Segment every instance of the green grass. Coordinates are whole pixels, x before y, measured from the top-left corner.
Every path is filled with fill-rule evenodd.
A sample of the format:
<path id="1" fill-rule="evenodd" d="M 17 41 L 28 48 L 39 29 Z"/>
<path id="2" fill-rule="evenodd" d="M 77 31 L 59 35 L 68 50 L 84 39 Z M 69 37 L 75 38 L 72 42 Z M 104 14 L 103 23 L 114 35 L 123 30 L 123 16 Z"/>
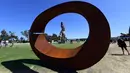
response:
<path id="1" fill-rule="evenodd" d="M 37 59 L 37 58 L 31 49 L 32 48 L 28 45 L 30 44 L 23 44 L 19 45 L 16 45 L 12 47 L 4 47 L 0 48 L 0 62 L 5 61 L 11 60 L 22 59 L 29 59 L 27 58 L 32 59 Z"/>
<path id="2" fill-rule="evenodd" d="M 71 49 L 75 48 L 83 44 L 83 42 L 79 43 L 72 43 L 74 44 L 67 43 L 63 44 L 59 44 L 55 43 L 57 44 L 51 44 L 54 46 L 64 49 L 69 49 L 67 48 Z"/>
<path id="3" fill-rule="evenodd" d="M 0 48 L 0 72 L 2 70 L 7 70 L 1 63 L 4 62 L 16 60 L 26 59 L 30 59 L 39 60 L 39 58 L 35 55 L 30 46 L 30 44 L 18 44 L 12 47 L 4 47 Z M 63 49 L 70 48 L 74 48 L 79 46 L 84 43 L 77 43 L 71 44 L 67 43 L 65 44 L 52 44 L 55 46 L 65 48 Z M 29 67 L 36 66 L 34 67 L 38 68 L 40 67 L 35 65 L 29 64 L 24 64 L 27 65 Z M 13 65 L 16 66 L 18 65 Z"/>
<path id="4" fill-rule="evenodd" d="M 33 52 L 30 46 L 30 44 L 18 44 L 16 45 L 12 46 L 14 47 L 4 47 L 0 48 L 0 62 L 5 61 L 13 60 L 20 59 L 39 59 L 37 57 Z M 51 44 L 57 47 L 60 47 L 64 49 L 70 48 L 74 48 L 79 46 L 83 43 L 77 43 L 71 44 L 68 43 L 64 44 Z"/>

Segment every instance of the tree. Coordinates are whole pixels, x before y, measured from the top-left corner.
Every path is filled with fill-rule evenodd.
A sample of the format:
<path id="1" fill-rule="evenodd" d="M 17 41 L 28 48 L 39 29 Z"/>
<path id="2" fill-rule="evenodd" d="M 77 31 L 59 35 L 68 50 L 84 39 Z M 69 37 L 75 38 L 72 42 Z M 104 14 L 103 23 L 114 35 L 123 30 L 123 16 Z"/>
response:
<path id="1" fill-rule="evenodd" d="M 9 31 L 9 38 L 11 39 L 15 37 L 15 36 L 14 32 Z"/>
<path id="2" fill-rule="evenodd" d="M 14 37 L 15 35 L 15 33 L 11 31 L 9 31 L 10 36 Z"/>
<path id="3" fill-rule="evenodd" d="M 8 34 L 4 28 L 1 32 L 1 35 L 5 35 L 4 36 Z"/>
<path id="4" fill-rule="evenodd" d="M 48 35 L 47 33 L 44 33 L 45 37 L 47 41 L 49 40 Z"/>
<path id="5" fill-rule="evenodd" d="M 23 44 L 24 43 L 25 39 L 22 37 L 21 36 L 20 40 Z"/>
<path id="6" fill-rule="evenodd" d="M 18 37 L 18 36 L 13 37 L 16 39 L 17 42 L 19 40 Z"/>
<path id="7" fill-rule="evenodd" d="M 52 40 L 57 41 L 58 41 L 58 36 L 55 34 L 52 35 Z"/>
<path id="8" fill-rule="evenodd" d="M 46 33 L 44 33 L 46 40 L 48 35 L 47 33 Z"/>
<path id="9" fill-rule="evenodd" d="M 1 32 L 1 39 L 4 40 L 8 40 L 9 38 L 9 36 L 5 29 L 4 28 Z"/>
<path id="10" fill-rule="evenodd" d="M 9 40 L 10 38 L 13 42 L 14 40 L 14 39 L 18 41 L 18 36 L 16 36 L 14 32 L 10 31 L 9 32 Z"/>
<path id="11" fill-rule="evenodd" d="M 29 30 L 25 30 L 20 33 L 27 38 L 28 41 L 29 39 Z"/>
<path id="12" fill-rule="evenodd" d="M 0 37 L 0 42 L 2 39 L 0 35 Z"/>

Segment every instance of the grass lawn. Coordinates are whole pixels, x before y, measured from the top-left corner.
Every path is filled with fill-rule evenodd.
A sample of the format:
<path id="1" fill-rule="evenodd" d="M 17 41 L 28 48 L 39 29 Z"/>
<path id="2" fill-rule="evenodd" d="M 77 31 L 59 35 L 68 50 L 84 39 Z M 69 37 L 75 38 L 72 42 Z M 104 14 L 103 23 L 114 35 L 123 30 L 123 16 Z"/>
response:
<path id="1" fill-rule="evenodd" d="M 51 44 L 57 47 L 59 47 L 63 49 L 68 49 L 66 48 L 72 49 L 70 48 L 75 48 L 83 44 L 83 42 L 79 42 L 81 43 L 72 43 L 74 44 L 67 43 L 63 44 L 59 44 L 55 43 L 57 44 Z"/>
<path id="2" fill-rule="evenodd" d="M 16 62 L 17 62 L 17 60 L 31 59 L 38 60 L 39 60 L 35 54 L 33 52 L 30 46 L 30 44 L 16 44 L 15 46 L 11 47 L 4 47 L 0 48 L 0 73 L 10 73 L 10 70 L 6 67 L 3 65 L 3 63 L 7 65 L 10 65 L 12 66 L 9 66 L 9 68 L 13 66 L 14 68 L 13 69 L 19 68 L 19 64 L 18 66 Z M 71 44 L 68 43 L 64 44 L 59 44 L 61 45 L 57 44 L 52 44 L 58 47 L 70 48 L 74 48 L 82 44 L 83 43 L 77 43 Z M 30 68 L 36 70 L 40 71 L 39 68 L 40 70 L 40 66 L 31 64 L 27 64 L 25 63 L 23 64 Z M 10 62 L 7 61 L 14 61 L 12 62 L 14 63 Z M 41 69 L 47 69 L 45 68 L 41 67 L 43 68 Z M 9 64 L 11 63 L 12 63 L 13 64 Z M 7 64 L 5 63 L 7 62 Z"/>

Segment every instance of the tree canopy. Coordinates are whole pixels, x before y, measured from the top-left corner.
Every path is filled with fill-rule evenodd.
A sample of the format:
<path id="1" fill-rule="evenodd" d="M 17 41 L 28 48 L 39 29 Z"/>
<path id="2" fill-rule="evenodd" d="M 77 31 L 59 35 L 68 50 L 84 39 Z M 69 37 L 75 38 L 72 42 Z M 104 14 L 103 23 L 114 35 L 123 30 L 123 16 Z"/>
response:
<path id="1" fill-rule="evenodd" d="M 29 30 L 25 30 L 20 33 L 27 38 L 28 41 L 29 39 Z"/>

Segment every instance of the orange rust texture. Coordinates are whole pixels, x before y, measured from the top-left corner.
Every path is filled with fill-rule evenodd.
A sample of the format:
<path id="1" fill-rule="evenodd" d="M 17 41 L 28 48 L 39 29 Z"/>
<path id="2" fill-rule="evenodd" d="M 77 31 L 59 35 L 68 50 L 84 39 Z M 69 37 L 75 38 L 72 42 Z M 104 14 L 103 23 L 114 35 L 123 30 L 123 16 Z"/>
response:
<path id="1" fill-rule="evenodd" d="M 73 57 L 78 53 L 81 48 L 81 46 L 74 49 L 66 49 L 58 48 L 54 46 L 49 43 L 48 42 L 45 38 L 44 34 L 40 34 L 37 39 L 35 43 L 35 48 L 36 46 L 37 50 L 46 55 L 51 57 L 60 58 L 68 58 Z"/>

